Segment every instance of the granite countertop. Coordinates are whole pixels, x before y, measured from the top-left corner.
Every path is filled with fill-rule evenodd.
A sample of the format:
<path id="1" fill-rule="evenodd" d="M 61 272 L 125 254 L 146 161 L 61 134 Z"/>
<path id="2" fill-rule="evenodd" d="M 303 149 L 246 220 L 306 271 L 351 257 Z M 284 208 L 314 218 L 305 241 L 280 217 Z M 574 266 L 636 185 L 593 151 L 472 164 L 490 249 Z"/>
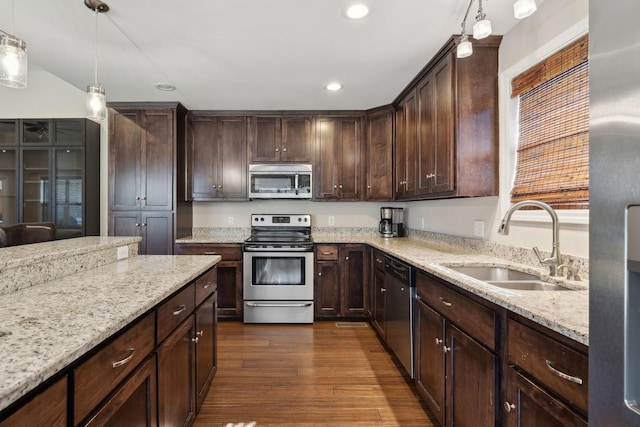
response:
<path id="1" fill-rule="evenodd" d="M 588 281 L 568 281 L 563 278 L 549 278 L 548 269 L 510 261 L 500 257 L 481 254 L 461 247 L 444 243 L 414 238 L 385 238 L 369 234 L 313 233 L 314 243 L 365 243 L 382 250 L 419 268 L 483 298 L 583 344 L 588 346 Z M 544 279 L 573 289 L 569 291 L 514 291 L 497 288 L 447 268 L 461 265 L 475 265 L 511 267 L 538 275 Z M 242 235 L 230 235 L 220 236 L 203 234 L 177 240 L 181 243 L 241 243 L 246 237 Z"/>
<path id="2" fill-rule="evenodd" d="M 220 261 L 220 256 L 136 256 L 0 296 L 0 366 L 0 410 L 4 408 L 58 372 L 162 301 L 174 292 Z"/>

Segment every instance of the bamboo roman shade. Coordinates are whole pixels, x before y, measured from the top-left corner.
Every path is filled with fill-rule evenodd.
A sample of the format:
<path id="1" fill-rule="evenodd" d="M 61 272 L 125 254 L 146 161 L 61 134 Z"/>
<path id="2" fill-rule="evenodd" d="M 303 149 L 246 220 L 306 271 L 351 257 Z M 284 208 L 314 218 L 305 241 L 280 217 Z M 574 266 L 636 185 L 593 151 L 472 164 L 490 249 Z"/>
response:
<path id="1" fill-rule="evenodd" d="M 512 202 L 533 199 L 545 202 L 557 209 L 588 209 L 589 191 L 589 97 L 588 40 L 585 36 L 540 63 L 514 78 L 512 82 L 512 97 L 519 96 L 519 134 L 515 182 L 511 194 Z"/>

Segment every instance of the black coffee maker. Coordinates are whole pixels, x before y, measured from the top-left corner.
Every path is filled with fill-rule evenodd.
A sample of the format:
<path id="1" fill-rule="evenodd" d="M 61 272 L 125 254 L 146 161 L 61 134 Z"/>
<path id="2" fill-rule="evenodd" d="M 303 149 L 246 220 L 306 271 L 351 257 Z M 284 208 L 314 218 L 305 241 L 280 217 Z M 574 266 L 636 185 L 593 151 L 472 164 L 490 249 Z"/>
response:
<path id="1" fill-rule="evenodd" d="M 381 207 L 380 211 L 381 219 L 379 225 L 379 233 L 384 237 L 393 237 L 393 233 L 392 220 L 393 213 L 392 212 L 393 208 L 389 207 Z"/>

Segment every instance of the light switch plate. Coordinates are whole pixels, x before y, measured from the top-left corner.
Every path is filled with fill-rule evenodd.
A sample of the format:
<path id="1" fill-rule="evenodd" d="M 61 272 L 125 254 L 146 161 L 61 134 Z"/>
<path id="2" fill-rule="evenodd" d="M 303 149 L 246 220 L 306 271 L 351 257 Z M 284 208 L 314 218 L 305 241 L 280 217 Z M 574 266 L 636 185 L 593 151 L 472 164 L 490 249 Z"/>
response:
<path id="1" fill-rule="evenodd" d="M 474 222 L 473 233 L 475 237 L 484 237 L 484 221 L 480 220 L 474 220 Z"/>

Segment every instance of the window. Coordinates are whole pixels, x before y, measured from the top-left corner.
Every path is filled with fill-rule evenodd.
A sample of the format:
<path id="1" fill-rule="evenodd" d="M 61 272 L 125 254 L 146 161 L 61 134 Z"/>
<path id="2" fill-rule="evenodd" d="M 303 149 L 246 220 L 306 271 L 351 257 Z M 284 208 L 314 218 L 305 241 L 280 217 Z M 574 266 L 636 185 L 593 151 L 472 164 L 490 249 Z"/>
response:
<path id="1" fill-rule="evenodd" d="M 518 97 L 519 104 L 518 121 L 518 144 L 515 180 L 511 193 L 511 202 L 532 199 L 539 200 L 547 203 L 556 209 L 588 209 L 589 193 L 589 91 L 588 68 L 588 37 L 585 36 L 512 79 L 512 97 Z"/>

